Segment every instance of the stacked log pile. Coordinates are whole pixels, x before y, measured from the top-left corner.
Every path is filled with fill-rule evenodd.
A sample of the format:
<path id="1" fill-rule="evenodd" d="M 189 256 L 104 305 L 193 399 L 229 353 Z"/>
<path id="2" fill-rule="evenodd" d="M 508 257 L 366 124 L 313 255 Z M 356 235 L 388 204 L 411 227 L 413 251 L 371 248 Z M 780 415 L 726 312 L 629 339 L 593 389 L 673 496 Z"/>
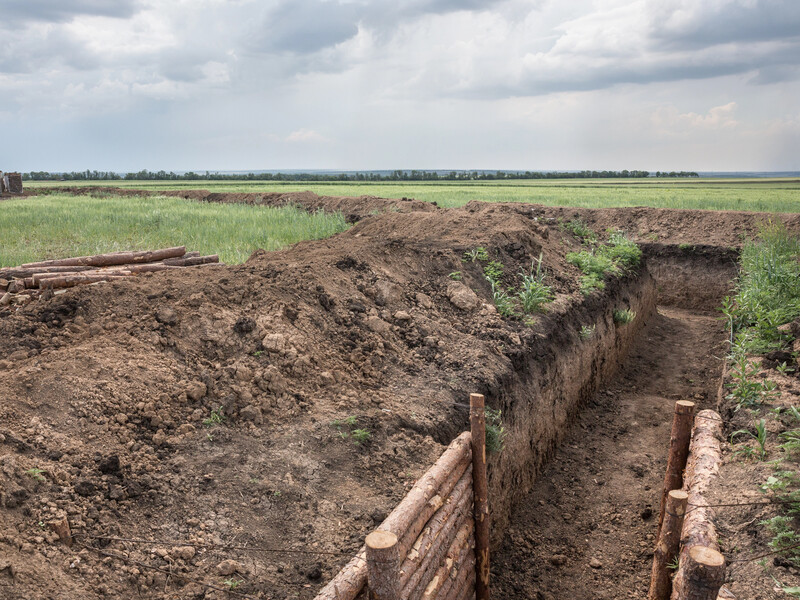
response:
<path id="1" fill-rule="evenodd" d="M 45 295 L 56 293 L 73 286 L 118 280 L 144 273 L 178 269 L 192 266 L 220 264 L 218 255 L 201 256 L 199 252 L 187 252 L 185 246 L 148 251 L 127 251 L 87 256 L 58 259 L 29 263 L 13 267 L 0 268 L 0 307 L 12 304 L 22 304 Z"/>
<path id="2" fill-rule="evenodd" d="M 317 595 L 316 600 L 355 600 L 369 584 L 370 596 L 376 598 L 419 600 L 474 598 L 476 578 L 475 557 L 475 525 L 473 517 L 473 462 L 470 432 L 465 432 L 453 441 L 441 457 L 419 480 L 376 531 L 368 536 L 364 547 Z"/>

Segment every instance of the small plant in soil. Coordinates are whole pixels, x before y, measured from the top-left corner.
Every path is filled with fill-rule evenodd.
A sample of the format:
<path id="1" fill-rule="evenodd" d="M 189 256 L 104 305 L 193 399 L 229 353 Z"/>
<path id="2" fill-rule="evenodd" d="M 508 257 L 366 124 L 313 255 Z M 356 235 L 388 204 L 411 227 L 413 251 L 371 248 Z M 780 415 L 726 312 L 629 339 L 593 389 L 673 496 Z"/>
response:
<path id="1" fill-rule="evenodd" d="M 487 250 L 483 247 L 476 247 L 476 248 L 466 251 L 463 256 L 462 261 L 464 262 L 473 263 L 477 261 L 489 261 L 489 256 Z"/>
<path id="2" fill-rule="evenodd" d="M 574 219 L 562 225 L 563 229 L 568 231 L 585 242 L 592 243 L 597 241 L 597 237 L 594 231 L 581 219 Z"/>
<path id="3" fill-rule="evenodd" d="M 632 322 L 636 318 L 636 313 L 630 309 L 616 309 L 613 314 L 614 322 L 621 325 L 627 324 Z"/>
<path id="4" fill-rule="evenodd" d="M 243 580 L 238 580 L 231 578 L 230 579 L 224 580 L 222 584 L 226 585 L 229 590 L 234 590 L 238 587 L 243 583 Z"/>
<path id="5" fill-rule="evenodd" d="M 757 442 L 758 446 L 760 460 L 765 460 L 767 452 L 766 449 L 766 443 L 767 435 L 765 419 L 761 419 L 758 423 L 755 424 L 755 433 L 747 429 L 741 429 L 732 433 L 730 437 L 731 444 L 733 445 L 733 439 L 738 435 L 745 435 Z"/>
<path id="6" fill-rule="evenodd" d="M 521 281 L 520 290 L 518 296 L 524 312 L 529 314 L 542 311 L 542 305 L 553 300 L 552 288 L 544 284 L 544 275 L 542 271 L 542 255 L 540 254 L 535 271 L 532 264 L 529 274 L 524 271 L 520 272 Z"/>
<path id="7" fill-rule="evenodd" d="M 784 441 L 779 447 L 787 454 L 794 457 L 800 454 L 800 428 L 779 433 L 779 438 Z"/>
<path id="8" fill-rule="evenodd" d="M 501 262 L 497 261 L 490 261 L 484 268 L 484 275 L 487 280 L 493 283 L 499 283 L 502 278 L 504 270 L 504 266 Z"/>
<path id="9" fill-rule="evenodd" d="M 596 325 L 583 325 L 579 331 L 579 335 L 582 340 L 587 340 L 593 337 L 595 333 L 596 329 Z"/>
<path id="10" fill-rule="evenodd" d="M 792 366 L 789 366 L 786 361 L 785 361 L 776 367 L 776 369 L 780 374 L 787 377 L 790 373 L 794 373 L 796 369 Z"/>
<path id="11" fill-rule="evenodd" d="M 732 379 L 732 383 L 726 384 L 730 391 L 726 398 L 735 402 L 735 412 L 743 408 L 755 408 L 761 406 L 764 402 L 774 398 L 777 394 L 775 382 L 755 379 L 760 370 L 757 364 L 748 360 L 746 354 L 742 353 L 736 359 L 732 366 L 730 373 Z"/>
<path id="12" fill-rule="evenodd" d="M 794 527 L 794 518 L 783 515 L 778 515 L 760 523 L 768 528 L 773 537 L 769 544 L 773 551 L 780 552 L 786 560 L 796 567 L 800 567 L 800 548 L 791 548 L 800 544 L 800 536 Z"/>
<path id="13" fill-rule="evenodd" d="M 493 302 L 499 314 L 504 317 L 515 318 L 518 316 L 515 308 L 514 302 L 507 292 L 500 287 L 496 282 L 491 281 Z"/>
<path id="14" fill-rule="evenodd" d="M 460 271 L 454 271 L 450 273 L 449 272 L 448 277 L 453 280 L 458 281 L 462 280 L 462 272 Z"/>
<path id="15" fill-rule="evenodd" d="M 27 476 L 39 482 L 43 482 L 46 481 L 45 477 L 43 476 L 44 472 L 41 468 L 32 468 L 24 472 Z"/>
<path id="16" fill-rule="evenodd" d="M 485 407 L 486 425 L 486 444 L 487 450 L 491 453 L 499 453 L 503 451 L 506 433 L 502 418 L 502 410 L 495 410 Z"/>
<path id="17" fill-rule="evenodd" d="M 210 416 L 202 421 L 202 423 L 205 427 L 210 428 L 215 427 L 224 423 L 227 419 L 223 412 L 223 407 L 221 406 L 216 409 L 212 409 Z"/>
<path id="18" fill-rule="evenodd" d="M 369 431 L 365 429 L 355 429 L 351 431 L 351 437 L 355 445 L 360 445 L 367 442 L 372 437 Z"/>

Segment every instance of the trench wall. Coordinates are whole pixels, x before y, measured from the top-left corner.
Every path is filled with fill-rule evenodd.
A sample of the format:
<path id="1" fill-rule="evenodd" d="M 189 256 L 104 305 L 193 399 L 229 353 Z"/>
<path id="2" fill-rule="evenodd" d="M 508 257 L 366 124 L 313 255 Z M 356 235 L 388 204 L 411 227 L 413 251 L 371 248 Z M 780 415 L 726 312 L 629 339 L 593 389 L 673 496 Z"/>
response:
<path id="1" fill-rule="evenodd" d="M 493 543 L 497 542 L 507 527 L 511 508 L 516 500 L 529 491 L 539 473 L 582 405 L 604 384 L 617 373 L 638 333 L 655 312 L 657 295 L 655 283 L 645 266 L 637 275 L 609 282 L 604 294 L 593 294 L 581 305 L 560 319 L 554 319 L 552 329 L 505 380 L 496 388 L 494 405 L 502 408 L 507 432 L 505 448 L 502 453 L 489 458 L 489 473 Z M 636 317 L 630 324 L 620 325 L 614 322 L 614 309 L 629 309 L 636 311 Z M 583 325 L 596 327 L 590 339 L 582 339 L 579 332 Z"/>

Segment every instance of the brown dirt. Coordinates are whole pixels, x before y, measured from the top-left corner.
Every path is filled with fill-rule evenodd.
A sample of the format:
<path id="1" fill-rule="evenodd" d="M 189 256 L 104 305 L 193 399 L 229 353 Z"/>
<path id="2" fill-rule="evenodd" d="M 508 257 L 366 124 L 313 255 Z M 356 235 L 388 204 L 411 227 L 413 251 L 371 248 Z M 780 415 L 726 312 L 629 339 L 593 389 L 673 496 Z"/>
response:
<path id="1" fill-rule="evenodd" d="M 468 425 L 465 410 L 455 405 L 476 390 L 510 416 L 511 442 L 522 445 L 526 417 L 513 411 L 533 379 L 543 388 L 558 377 L 577 378 L 557 365 L 560 351 L 578 346 L 577 330 L 595 320 L 613 339 L 580 368 L 612 372 L 624 353 L 610 316 L 611 308 L 635 301 L 636 277 L 610 282 L 606 292 L 585 299 L 578 291 L 578 273 L 563 257 L 581 245 L 557 224 L 573 213 L 517 204 L 480 204 L 444 211 L 425 203 L 423 211 L 377 199 L 330 199 L 309 195 L 308 207 L 342 210 L 360 222 L 345 234 L 273 253 L 256 252 L 245 265 L 148 275 L 127 281 L 75 289 L 0 319 L 0 507 L 0 598 L 212 598 L 225 596 L 184 581 L 184 576 L 222 587 L 231 568 L 240 593 L 267 598 L 310 598 L 360 544 L 454 436 Z M 705 355 L 715 322 L 711 317 L 665 311 L 645 330 L 652 347 L 640 344 L 634 370 L 624 376 L 648 394 L 614 391 L 585 414 L 608 419 L 602 426 L 582 414 L 579 439 L 589 438 L 602 456 L 613 457 L 614 440 L 633 440 L 637 430 L 647 442 L 620 457 L 636 467 L 614 474 L 604 465 L 606 485 L 596 486 L 591 451 L 566 445 L 573 467 L 558 486 L 543 482 L 534 494 L 578 484 L 582 490 L 632 490 L 625 501 L 608 492 L 605 511 L 569 509 L 582 534 L 612 508 L 620 515 L 614 528 L 633 549 L 652 530 L 652 523 L 633 524 L 662 470 L 672 397 L 688 392 L 705 394 L 710 384 L 671 379 L 676 373 L 698 382 L 711 366 Z M 497 316 L 479 263 L 462 263 L 463 251 L 482 245 L 505 264 L 508 283 L 540 253 L 558 298 L 532 327 Z M 513 462 L 516 447 L 495 462 L 495 493 L 506 502 L 533 476 L 573 413 L 553 405 L 553 422 L 532 469 L 525 477 L 502 462 Z M 686 227 L 679 239 L 729 239 L 717 228 L 722 220 L 739 230 L 755 227 L 755 217 L 691 211 L 671 214 Z M 569 558 L 566 567 L 541 567 L 540 580 L 555 583 L 556 575 L 586 571 L 587 550 L 561 516 L 558 526 L 540 523 Z M 605 585 L 638 590 L 643 559 L 633 550 L 624 567 L 605 568 L 582 575 L 586 584 L 608 573 Z M 636 224 L 642 218 L 636 208 L 628 218 L 623 211 L 576 211 L 599 229 Z M 85 548 L 64 549 L 47 529 L 47 522 L 66 513 Z M 556 590 L 497 572 L 508 597 L 525 597 L 529 590 Z M 614 535 L 604 534 L 589 548 L 616 553 Z M 97 549 L 159 567 L 167 573 L 98 554 Z M 357 446 L 350 433 L 357 428 L 369 430 L 371 439 Z M 151 540 L 148 544 L 94 539 L 91 535 Z M 221 408 L 226 421 L 209 428 L 202 424 Z M 153 540 L 192 542 L 201 546 L 176 548 Z M 556 459 L 549 468 L 553 475 L 566 464 Z M 686 337 L 697 342 L 675 350 Z M 461 270 L 461 283 L 447 276 Z M 356 416 L 357 426 L 342 422 Z"/>
<path id="2" fill-rule="evenodd" d="M 703 409 L 714 405 L 720 375 L 724 330 L 716 315 L 662 307 L 640 334 L 623 370 L 611 386 L 598 392 L 579 415 L 574 426 L 528 496 L 521 500 L 511 519 L 512 523 L 503 545 L 494 558 L 493 571 L 499 597 L 547 600 L 567 598 L 576 600 L 646 598 L 674 403 L 678 399 L 692 399 Z"/>

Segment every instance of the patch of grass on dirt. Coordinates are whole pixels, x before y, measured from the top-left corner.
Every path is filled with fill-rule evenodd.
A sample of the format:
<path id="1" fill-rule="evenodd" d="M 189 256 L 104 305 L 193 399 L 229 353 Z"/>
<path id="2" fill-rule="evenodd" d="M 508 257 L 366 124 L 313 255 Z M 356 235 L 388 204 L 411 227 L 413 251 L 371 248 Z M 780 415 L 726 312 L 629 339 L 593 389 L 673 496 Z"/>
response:
<path id="1" fill-rule="evenodd" d="M 607 275 L 619 275 L 632 270 L 638 266 L 641 260 L 641 250 L 636 243 L 620 233 L 615 233 L 610 236 L 608 243 L 598 245 L 587 250 L 568 253 L 565 260 L 578 267 L 584 274 L 581 280 L 581 292 L 587 295 L 596 289 L 602 290 L 605 286 L 604 279 Z"/>
<path id="2" fill-rule="evenodd" d="M 735 344 L 744 353 L 762 354 L 781 346 L 785 338 L 778 330 L 779 325 L 787 323 L 800 316 L 800 264 L 797 259 L 800 254 L 800 238 L 790 235 L 782 224 L 769 224 L 762 227 L 757 239 L 744 243 L 741 255 L 741 270 L 733 303 L 728 299 L 723 309 L 730 322 Z"/>
<path id="3" fill-rule="evenodd" d="M 143 197 L 49 195 L 27 197 L 4 201 L 0 213 L 0 266 L 11 266 L 38 260 L 125 250 L 140 250 L 182 245 L 205 254 L 219 254 L 221 262 L 242 263 L 255 249 L 276 250 L 299 241 L 329 237 L 347 229 L 348 225 L 342 215 L 319 212 L 312 215 L 296 207 L 273 208 L 240 204 L 207 203 L 168 197 Z"/>
<path id="4" fill-rule="evenodd" d="M 501 453 L 504 447 L 506 431 L 502 419 L 502 410 L 495 410 L 485 407 L 486 425 L 486 446 L 489 453 Z"/>

